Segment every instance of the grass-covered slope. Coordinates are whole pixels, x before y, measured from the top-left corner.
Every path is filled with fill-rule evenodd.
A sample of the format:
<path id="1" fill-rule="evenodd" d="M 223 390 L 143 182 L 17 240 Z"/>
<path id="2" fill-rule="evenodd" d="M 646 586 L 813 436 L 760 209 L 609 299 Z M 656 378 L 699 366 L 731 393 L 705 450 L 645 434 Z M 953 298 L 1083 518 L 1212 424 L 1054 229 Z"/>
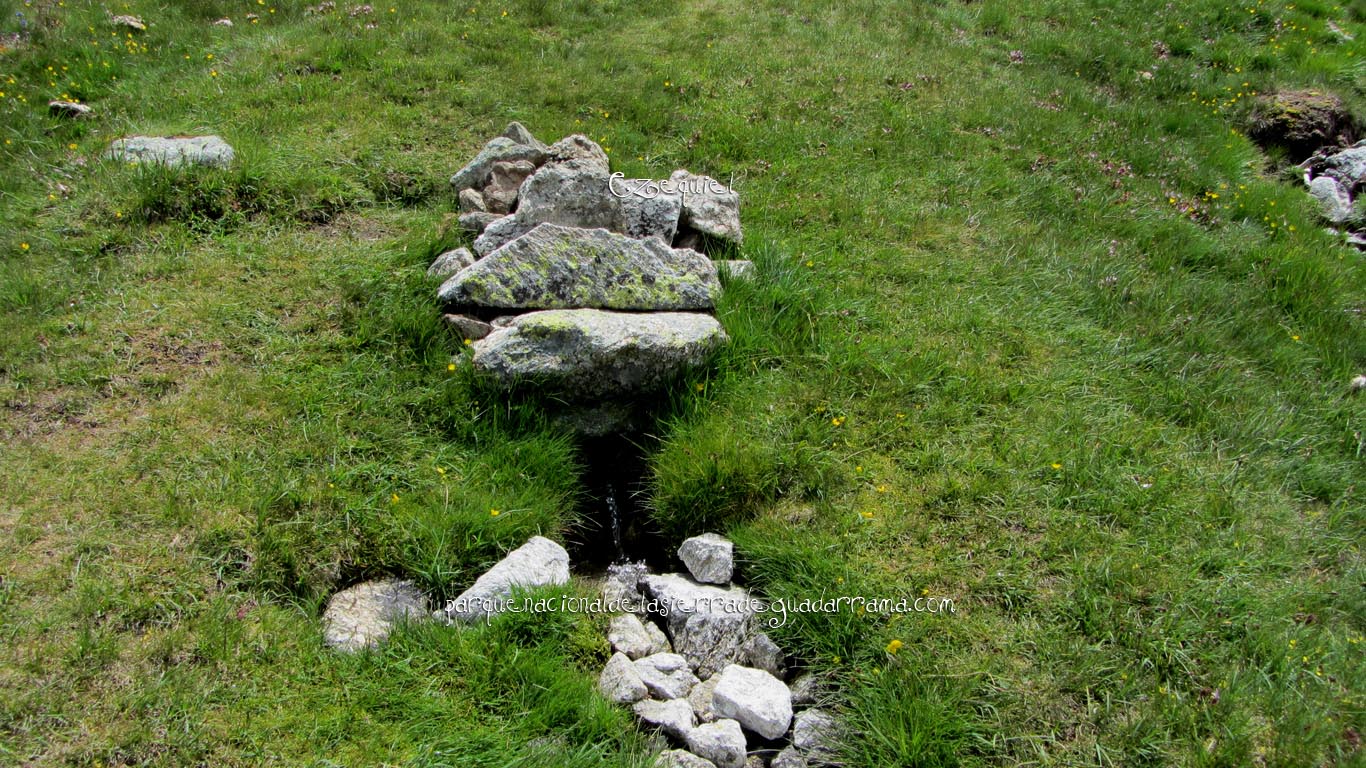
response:
<path id="1" fill-rule="evenodd" d="M 581 131 L 604 145 L 627 176 L 663 176 L 682 166 L 737 187 L 757 282 L 731 285 L 720 314 L 735 341 L 713 370 L 676 391 L 651 462 L 652 514 L 672 537 L 718 529 L 735 536 L 751 586 L 769 597 L 950 597 L 955 614 L 793 616 L 774 636 L 838 686 L 857 765 L 1354 765 L 1363 724 L 1363 411 L 1346 382 L 1366 369 L 1366 274 L 1361 255 L 1322 231 L 1310 202 L 1243 134 L 1249 101 L 1278 87 L 1324 89 L 1364 114 L 1366 7 L 1318 2 L 777 2 L 397 2 L 310 16 L 301 2 L 2 2 L 0 30 L 0 760 L 0 764 L 643 765 L 649 753 L 627 714 L 594 697 L 592 682 L 606 650 L 597 618 L 518 616 L 475 631 L 414 627 L 376 654 L 346 658 L 321 649 L 317 612 L 335 586 L 378 573 L 404 573 L 443 597 L 534 531 L 560 536 L 572 524 L 580 474 L 572 442 L 535 418 L 535 403 L 510 402 L 447 369 L 460 345 L 440 328 L 426 263 L 459 239 L 445 179 L 512 118 L 546 140 Z M 238 149 L 232 170 L 171 173 L 102 162 L 107 142 L 125 133 L 219 133 Z M 45 102 L 66 95 L 92 105 L 93 120 L 49 118 Z M 152 26 L 132 36 L 108 23 L 110 13 L 137 13 Z"/>

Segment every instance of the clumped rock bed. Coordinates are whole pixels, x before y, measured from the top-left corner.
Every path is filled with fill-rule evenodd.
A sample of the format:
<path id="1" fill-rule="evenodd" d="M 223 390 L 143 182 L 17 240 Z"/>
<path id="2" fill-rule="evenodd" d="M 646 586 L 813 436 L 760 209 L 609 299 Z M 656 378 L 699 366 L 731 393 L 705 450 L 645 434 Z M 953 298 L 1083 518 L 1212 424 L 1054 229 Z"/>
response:
<path id="1" fill-rule="evenodd" d="M 613 702 L 630 706 L 641 724 L 657 730 L 677 746 L 659 755 L 658 768 L 794 768 L 836 764 L 840 726 L 834 714 L 816 705 L 818 685 L 813 675 L 797 675 L 787 666 L 785 654 L 758 626 L 757 604 L 743 587 L 731 584 L 734 565 L 732 543 L 713 533 L 686 540 L 677 552 L 688 573 L 650 574 L 643 565 L 619 565 L 610 570 L 603 592 L 607 605 L 622 604 L 627 611 L 613 617 L 607 637 L 614 652 L 599 676 L 599 692 Z"/>
<path id="2" fill-rule="evenodd" d="M 443 281 L 438 291 L 446 325 L 469 344 L 474 372 L 504 388 L 535 388 L 554 396 L 547 399 L 567 404 L 557 418 L 582 435 L 600 435 L 626 428 L 635 415 L 630 404 L 658 390 L 686 370 L 700 365 L 729 338 L 712 313 L 721 294 L 721 272 L 742 280 L 753 273 L 748 261 L 714 261 L 707 253 L 742 241 L 738 194 L 713 179 L 678 170 L 667 180 L 627 179 L 611 172 L 606 152 L 584 135 L 571 135 L 549 146 L 539 141 L 523 125 L 513 122 L 450 179 L 461 209 L 460 225 L 476 237 L 471 245 L 438 255 L 427 274 Z"/>

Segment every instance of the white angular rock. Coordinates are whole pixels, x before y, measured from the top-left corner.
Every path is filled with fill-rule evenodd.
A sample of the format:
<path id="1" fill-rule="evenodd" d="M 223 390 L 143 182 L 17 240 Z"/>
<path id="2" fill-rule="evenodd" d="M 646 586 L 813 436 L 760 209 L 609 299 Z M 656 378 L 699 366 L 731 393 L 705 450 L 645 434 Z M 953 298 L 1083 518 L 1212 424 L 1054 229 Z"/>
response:
<path id="1" fill-rule="evenodd" d="M 172 167 L 189 164 L 223 168 L 231 164 L 235 154 L 231 146 L 216 135 L 191 137 L 168 137 L 134 136 L 118 139 L 112 142 L 107 154 L 112 158 L 137 163 L 157 163 Z"/>
<path id="2" fill-rule="evenodd" d="M 686 659 L 679 655 L 666 653 L 652 655 L 636 660 L 634 664 L 642 681 L 653 696 L 664 700 L 685 698 L 698 680 L 689 667 Z"/>
<path id="3" fill-rule="evenodd" d="M 447 304 L 513 309 L 556 309 L 595 308 L 619 310 L 676 311 L 712 309 L 721 290 L 714 263 L 695 251 L 673 249 L 657 238 L 638 240 L 603 229 L 587 229 L 545 223 L 490 253 L 443 284 L 437 296 Z"/>
<path id="4" fill-rule="evenodd" d="M 528 129 L 519 122 L 515 121 L 509 124 L 501 135 L 520 144 L 534 147 L 543 150 L 547 149 L 545 145 L 534 137 Z"/>
<path id="5" fill-rule="evenodd" d="M 1353 205 L 1351 197 L 1346 188 L 1336 179 L 1326 175 L 1316 177 L 1309 182 L 1309 194 L 1317 200 L 1320 206 L 1320 211 L 1324 218 L 1331 222 L 1340 224 L 1349 220 L 1353 214 Z"/>
<path id="6" fill-rule="evenodd" d="M 739 216 L 738 194 L 711 177 L 695 175 L 685 170 L 678 170 L 671 175 L 670 180 L 683 195 L 681 225 L 703 234 L 739 244 L 743 239 Z"/>
<path id="7" fill-rule="evenodd" d="M 451 177 L 450 183 L 457 193 L 467 188 L 481 188 L 488 182 L 490 173 L 495 163 L 507 161 L 527 161 L 534 165 L 540 165 L 546 158 L 544 151 L 533 146 L 522 144 L 500 135 L 489 141 L 473 160 Z"/>
<path id="8" fill-rule="evenodd" d="M 797 714 L 793 726 L 792 743 L 795 748 L 811 759 L 826 760 L 832 759 L 838 754 L 836 745 L 839 729 L 837 720 L 831 714 L 819 709 L 808 709 Z"/>
<path id="9" fill-rule="evenodd" d="M 700 677 L 709 677 L 728 664 L 739 662 L 742 657 L 742 646 L 750 631 L 756 610 L 756 603 L 745 590 L 739 587 L 726 588 L 698 584 L 680 574 L 648 575 L 641 581 L 648 595 L 660 603 L 667 611 L 666 628 L 676 652 L 686 657 Z"/>
<path id="10" fill-rule="evenodd" d="M 725 275 L 734 280 L 748 280 L 753 279 L 756 275 L 755 267 L 752 261 L 748 260 L 718 260 L 716 263 L 720 274 Z"/>
<path id="11" fill-rule="evenodd" d="M 723 669 L 713 695 L 713 708 L 718 716 L 737 720 L 745 728 L 767 739 L 776 739 L 786 734 L 793 717 L 790 691 L 784 683 L 765 671 L 732 664 Z"/>
<path id="12" fill-rule="evenodd" d="M 717 718 L 714 707 L 714 692 L 717 685 L 720 681 L 719 675 L 714 675 L 709 678 L 695 685 L 688 695 L 688 700 L 698 720 L 702 722 L 714 722 Z"/>
<path id="13" fill-rule="evenodd" d="M 426 617 L 426 598 L 411 581 L 392 579 L 381 579 L 355 585 L 331 596 L 323 616 L 325 644 L 337 649 L 350 652 L 377 645 L 388 636 L 396 622 L 406 619 L 417 619 Z"/>
<path id="14" fill-rule="evenodd" d="M 658 728 L 667 734 L 683 741 L 689 732 L 695 727 L 696 723 L 692 709 L 684 698 L 661 701 L 647 699 L 636 703 L 633 707 L 635 716 L 648 725 Z"/>
<path id="15" fill-rule="evenodd" d="M 643 623 L 634 614 L 621 614 L 613 617 L 610 623 L 607 638 L 614 650 L 634 660 L 650 655 L 654 644 Z"/>
<path id="16" fill-rule="evenodd" d="M 144 31 L 148 28 L 145 23 L 141 18 L 131 15 L 115 15 L 109 20 L 113 26 L 120 27 L 137 31 Z"/>
<path id="17" fill-rule="evenodd" d="M 428 277 L 437 278 L 444 280 L 473 264 L 475 260 L 473 253 L 467 248 L 462 247 L 447 251 L 437 256 L 429 267 L 427 273 Z"/>
<path id="18" fill-rule="evenodd" d="M 87 118 L 93 115 L 93 109 L 87 105 L 65 100 L 53 100 L 48 103 L 50 114 L 56 117 L 63 117 L 73 119 Z"/>
<path id="19" fill-rule="evenodd" d="M 689 732 L 685 741 L 690 751 L 713 762 L 719 768 L 743 768 L 746 757 L 746 740 L 740 724 L 736 720 L 725 719 L 700 725 Z"/>
<path id="20" fill-rule="evenodd" d="M 705 533 L 685 540 L 676 552 L 695 580 L 702 583 L 719 584 L 729 584 L 733 573 L 733 543 L 716 533 Z"/>
<path id="21" fill-rule="evenodd" d="M 561 545 L 543 537 L 534 536 L 525 544 L 513 551 L 478 578 L 470 588 L 448 603 L 443 612 L 448 620 L 472 621 L 502 612 L 506 607 L 505 603 L 515 590 L 568 584 L 570 578 L 568 554 Z"/>
<path id="22" fill-rule="evenodd" d="M 621 653 L 614 653 L 599 676 L 598 690 L 607 699 L 618 704 L 630 704 L 645 698 L 648 694 L 648 690 L 642 681 L 634 665 L 628 657 Z"/>
<path id="23" fill-rule="evenodd" d="M 654 764 L 654 768 L 716 768 L 714 763 L 684 750 L 668 750 L 659 755 Z"/>
<path id="24" fill-rule="evenodd" d="M 793 747 L 789 746 L 778 753 L 770 764 L 770 768 L 808 768 L 808 762 L 804 756 Z"/>
<path id="25" fill-rule="evenodd" d="M 682 371 L 701 365 L 727 338 L 719 323 L 712 316 L 694 313 L 623 313 L 592 309 L 538 311 L 518 316 L 505 328 L 499 328 L 474 346 L 473 364 L 477 371 L 507 388 L 526 385 L 552 390 L 577 400 L 595 400 L 656 390 Z"/>

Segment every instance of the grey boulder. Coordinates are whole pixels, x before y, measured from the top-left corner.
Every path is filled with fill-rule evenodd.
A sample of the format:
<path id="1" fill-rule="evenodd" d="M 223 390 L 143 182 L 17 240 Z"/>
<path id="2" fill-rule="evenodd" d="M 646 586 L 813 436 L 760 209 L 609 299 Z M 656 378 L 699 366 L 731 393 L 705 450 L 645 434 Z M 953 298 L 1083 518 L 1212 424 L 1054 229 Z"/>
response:
<path id="1" fill-rule="evenodd" d="M 526 161 L 539 166 L 546 158 L 545 151 L 534 146 L 520 143 L 502 136 L 491 139 L 468 164 L 451 177 L 450 183 L 457 193 L 465 189 L 482 187 L 488 182 L 489 176 L 495 163 L 509 161 Z"/>
<path id="2" fill-rule="evenodd" d="M 713 694 L 713 709 L 719 717 L 732 718 L 749 730 L 767 739 L 775 739 L 785 735 L 791 723 L 793 714 L 790 691 L 784 683 L 765 671 L 731 664 L 722 670 Z"/>
<path id="3" fill-rule="evenodd" d="M 743 658 L 743 646 L 752 626 L 756 608 L 755 603 L 743 588 L 700 585 L 679 574 L 649 575 L 641 581 L 647 593 L 667 611 L 667 630 L 676 653 L 684 655 L 700 677 L 706 678 Z"/>
<path id="4" fill-rule="evenodd" d="M 684 750 L 669 750 L 661 753 L 653 764 L 653 768 L 716 768 L 716 764 Z"/>
<path id="5" fill-rule="evenodd" d="M 527 160 L 507 161 L 495 163 L 492 167 L 488 184 L 483 189 L 482 196 L 489 211 L 497 213 L 508 213 L 516 206 L 521 185 L 535 170 L 535 166 Z"/>
<path id="6" fill-rule="evenodd" d="M 635 661 L 636 670 L 651 695 L 664 700 L 685 698 L 691 690 L 699 681 L 689 667 L 686 659 L 677 654 L 663 653 L 645 657 Z"/>
<path id="7" fill-rule="evenodd" d="M 501 135 L 519 144 L 530 146 L 543 150 L 546 149 L 545 145 L 534 137 L 534 135 L 523 125 L 519 122 L 513 120 L 505 129 Z"/>
<path id="8" fill-rule="evenodd" d="M 1321 214 L 1328 221 L 1339 224 L 1347 221 L 1352 217 L 1353 211 L 1352 199 L 1346 188 L 1335 178 L 1325 175 L 1313 178 L 1309 184 L 1309 194 L 1319 202 Z"/>
<path id="9" fill-rule="evenodd" d="M 442 319 L 448 329 L 460 339 L 473 341 L 484 338 L 492 332 L 493 326 L 479 319 L 465 315 L 453 314 L 444 314 Z"/>
<path id="10" fill-rule="evenodd" d="M 734 720 L 725 719 L 700 725 L 688 733 L 685 741 L 690 751 L 713 762 L 719 768 L 743 768 L 746 758 L 746 740 L 740 724 Z"/>
<path id="11" fill-rule="evenodd" d="M 684 541 L 678 550 L 678 555 L 697 582 L 716 584 L 729 584 L 733 571 L 733 543 L 716 533 L 705 533 Z"/>
<path id="12" fill-rule="evenodd" d="M 1322 164 L 1323 174 L 1336 178 L 1349 192 L 1366 183 L 1366 142 L 1360 142 L 1355 146 L 1332 155 L 1325 159 Z"/>
<path id="13" fill-rule="evenodd" d="M 723 240 L 740 244 L 743 240 L 739 216 L 739 201 L 738 194 L 711 177 L 692 174 L 685 170 L 678 170 L 671 175 L 670 182 L 682 193 L 682 207 L 681 224 L 697 232 Z"/>
<path id="14" fill-rule="evenodd" d="M 789 746 L 779 752 L 774 758 L 770 765 L 770 768 L 808 768 L 808 762 L 804 756 L 793 747 Z"/>
<path id="15" fill-rule="evenodd" d="M 409 618 L 416 619 L 426 616 L 426 598 L 410 581 L 382 579 L 358 584 L 335 594 L 329 601 L 323 616 L 324 640 L 328 646 L 344 651 L 356 651 L 379 644 L 388 636 L 396 622 Z"/>
<path id="16" fill-rule="evenodd" d="M 561 391 L 579 400 L 592 400 L 614 395 L 634 394 L 656 389 L 681 371 L 702 364 L 710 353 L 725 342 L 726 336 L 719 323 L 709 315 L 693 313 L 628 314 L 592 309 L 537 311 L 515 317 L 507 327 L 498 329 L 474 345 L 474 370 L 508 388 L 527 383 Z"/>
<path id="17" fill-rule="evenodd" d="M 784 666 L 785 656 L 779 647 L 765 632 L 757 632 L 746 639 L 742 647 L 743 658 L 747 666 L 765 671 L 774 676 L 781 678 Z"/>
<path id="18" fill-rule="evenodd" d="M 428 269 L 427 273 L 428 277 L 446 279 L 474 263 L 475 258 L 468 248 L 463 247 L 447 251 L 437 256 Z"/>
<path id="19" fill-rule="evenodd" d="M 721 289 L 713 262 L 695 251 L 673 249 L 658 239 L 637 240 L 602 229 L 583 229 L 553 224 L 544 224 L 494 251 L 447 281 L 439 290 L 439 299 L 447 304 L 516 309 L 548 309 L 591 308 L 650 311 L 711 310 Z"/>
<path id="20" fill-rule="evenodd" d="M 191 137 L 165 137 L 135 136 L 118 139 L 111 143 L 108 154 L 111 158 L 128 162 L 161 164 L 171 168 L 186 165 L 202 165 L 212 167 L 224 168 L 230 165 L 235 156 L 234 149 L 217 135 Z"/>
<path id="21" fill-rule="evenodd" d="M 610 623 L 607 638 L 614 650 L 634 660 L 650 655 L 653 651 L 654 644 L 642 621 L 634 615 L 630 613 L 614 616 Z"/>
<path id="22" fill-rule="evenodd" d="M 809 709 L 797 714 L 793 726 L 792 743 L 795 748 L 810 758 L 821 760 L 832 760 L 837 754 L 836 742 L 839 731 L 838 723 L 835 717 L 821 709 Z"/>
<path id="23" fill-rule="evenodd" d="M 510 553 L 478 578 L 470 588 L 448 603 L 443 612 L 447 620 L 472 621 L 499 613 L 506 609 L 506 602 L 513 594 L 514 590 L 567 584 L 570 578 L 568 553 L 558 544 L 541 536 L 533 536 L 527 543 Z"/>
<path id="24" fill-rule="evenodd" d="M 485 211 L 476 210 L 467 212 L 459 216 L 459 224 L 462 230 L 481 236 L 491 228 L 497 226 L 499 222 L 509 219 L 510 217 Z M 483 253 L 476 248 L 476 253 Z"/>
<path id="25" fill-rule="evenodd" d="M 631 660 L 622 653 L 615 653 L 609 660 L 599 677 L 598 690 L 608 700 L 618 704 L 627 704 L 639 701 L 648 695 L 648 691 Z"/>

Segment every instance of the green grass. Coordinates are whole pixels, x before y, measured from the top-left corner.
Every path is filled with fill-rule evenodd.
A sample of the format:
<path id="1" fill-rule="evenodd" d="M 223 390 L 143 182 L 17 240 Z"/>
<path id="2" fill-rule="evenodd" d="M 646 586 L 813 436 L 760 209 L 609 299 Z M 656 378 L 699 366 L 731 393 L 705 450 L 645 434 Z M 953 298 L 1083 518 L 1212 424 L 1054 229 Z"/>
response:
<path id="1" fill-rule="evenodd" d="M 628 717 L 591 693 L 606 650 L 593 617 L 511 617 L 474 632 L 415 625 L 377 653 L 345 658 L 321 649 L 317 614 L 333 589 L 369 575 L 402 573 L 444 598 L 532 532 L 561 537 L 574 523 L 581 459 L 530 398 L 508 399 L 446 368 L 461 345 L 441 329 L 425 265 L 460 236 L 446 178 L 513 118 L 546 140 L 581 131 L 608 147 L 616 171 L 662 177 L 679 166 L 731 181 L 739 191 L 755 283 L 731 283 L 719 313 L 734 341 L 711 368 L 682 383 L 665 404 L 650 465 L 651 514 L 672 539 L 715 528 L 735 537 L 748 585 L 770 598 L 859 595 L 953 598 L 955 614 L 797 616 L 772 634 L 835 687 L 857 765 L 1359 765 L 1363 710 L 1363 402 L 1346 384 L 1366 369 L 1366 265 L 1316 220 L 1312 202 L 1244 134 L 1253 91 L 1327 89 L 1366 116 L 1366 6 L 1310 2 L 1115 4 L 1067 0 L 896 3 L 513 1 L 504 5 L 376 4 L 373 15 L 305 15 L 304 3 L 0 2 L 0 32 L 25 34 L 0 55 L 0 757 L 0 764 L 645 765 L 651 750 Z M 232 170 L 175 173 L 123 167 L 100 158 L 116 135 L 220 133 L 239 153 Z M 96 108 L 89 122 L 50 119 L 44 103 L 67 93 Z M 108 27 L 107 13 L 138 13 L 152 25 L 132 40 Z"/>

